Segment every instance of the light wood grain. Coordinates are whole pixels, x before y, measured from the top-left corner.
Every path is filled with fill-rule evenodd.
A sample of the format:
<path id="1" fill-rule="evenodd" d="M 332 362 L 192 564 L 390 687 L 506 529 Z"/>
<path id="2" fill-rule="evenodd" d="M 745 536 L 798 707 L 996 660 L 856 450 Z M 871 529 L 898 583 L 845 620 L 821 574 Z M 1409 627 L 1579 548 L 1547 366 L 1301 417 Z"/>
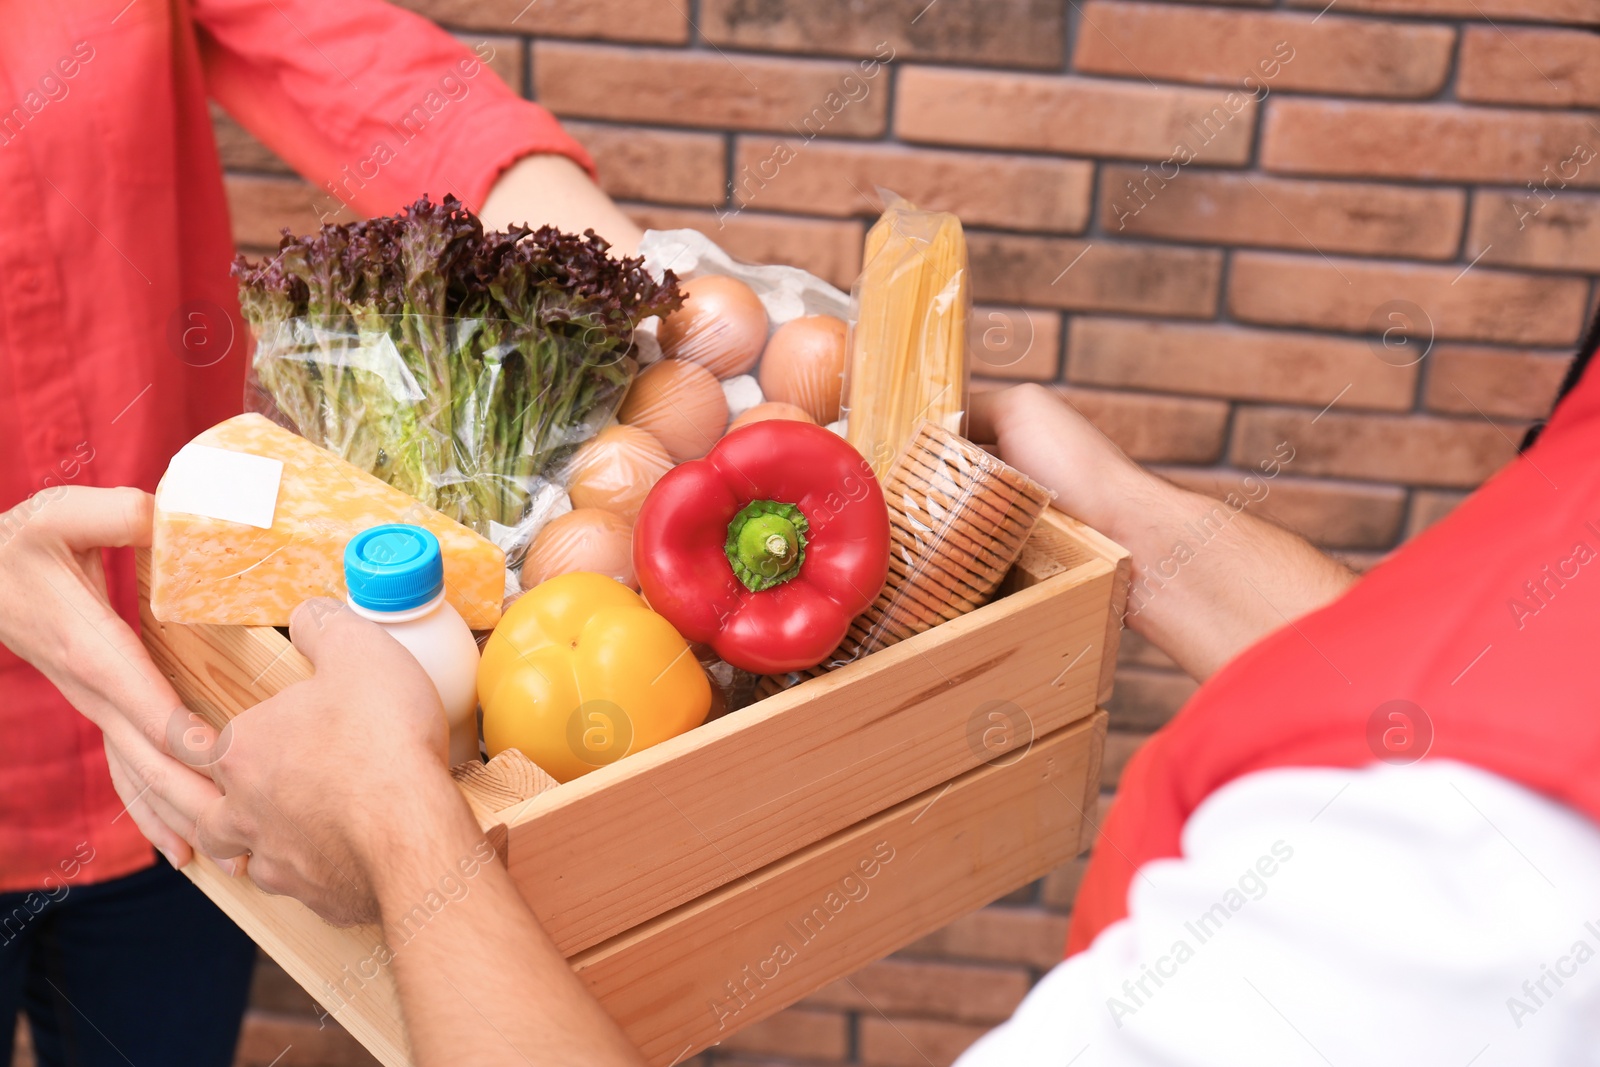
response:
<path id="1" fill-rule="evenodd" d="M 654 1065 L 671 1065 L 1009 891 L 1046 873 L 1080 853 L 1083 823 L 1077 801 L 1101 747 L 1106 717 L 1103 712 L 1038 741 L 1012 765 L 979 767 L 947 785 L 918 796 L 571 960 L 575 970 Z M 860 864 L 879 859 L 875 876 L 868 878 Z"/>

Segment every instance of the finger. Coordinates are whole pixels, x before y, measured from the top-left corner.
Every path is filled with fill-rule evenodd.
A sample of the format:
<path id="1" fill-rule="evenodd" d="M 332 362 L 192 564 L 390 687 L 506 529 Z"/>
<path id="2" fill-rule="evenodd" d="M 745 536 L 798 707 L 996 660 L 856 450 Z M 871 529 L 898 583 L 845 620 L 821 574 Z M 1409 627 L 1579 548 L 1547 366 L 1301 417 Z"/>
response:
<path id="1" fill-rule="evenodd" d="M 59 490 L 44 490 L 55 495 L 38 512 L 35 519 L 41 530 L 54 533 L 67 545 L 77 551 L 107 547 L 148 547 L 151 543 L 155 497 L 138 489 L 129 487 L 111 488 L 69 486 Z"/>
<path id="2" fill-rule="evenodd" d="M 147 789 L 159 797 L 172 814 L 163 820 L 187 840 L 191 839 L 195 822 L 206 807 L 221 796 L 220 790 L 209 778 L 160 751 L 129 721 L 114 717 L 104 727 L 107 746 L 116 750 L 129 776 L 130 783 L 136 791 Z"/>
<path id="3" fill-rule="evenodd" d="M 997 440 L 997 414 L 1000 402 L 1007 390 L 991 390 L 993 391 L 974 392 L 970 395 L 967 410 L 967 438 L 976 443 L 991 443 Z"/>
<path id="4" fill-rule="evenodd" d="M 106 748 L 107 761 L 113 785 L 124 804 L 123 811 L 113 818 L 113 823 L 124 817 L 130 818 L 144 835 L 166 858 L 175 869 L 184 866 L 192 859 L 192 851 L 188 843 L 159 817 L 148 802 L 148 791 L 135 784 L 120 756 L 108 744 Z"/>
<path id="5" fill-rule="evenodd" d="M 293 644 L 313 665 L 320 673 L 324 665 L 342 659 L 335 650 L 347 644 L 360 635 L 363 624 L 375 628 L 375 624 L 362 619 L 341 602 L 330 598 L 313 598 L 300 604 L 290 616 L 290 637 Z"/>
<path id="6" fill-rule="evenodd" d="M 225 797 L 219 797 L 202 812 L 196 822 L 196 847 L 231 874 L 243 867 L 227 862 L 251 851 L 254 828 L 236 804 Z"/>

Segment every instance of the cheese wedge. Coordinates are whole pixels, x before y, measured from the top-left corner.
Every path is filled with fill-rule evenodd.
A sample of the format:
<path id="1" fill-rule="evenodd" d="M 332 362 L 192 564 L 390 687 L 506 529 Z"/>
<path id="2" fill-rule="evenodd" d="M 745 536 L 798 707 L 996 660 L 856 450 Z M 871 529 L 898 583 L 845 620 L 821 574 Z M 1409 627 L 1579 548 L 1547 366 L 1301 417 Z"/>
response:
<path id="1" fill-rule="evenodd" d="M 291 612 L 306 599 L 323 595 L 344 599 L 343 554 L 347 542 L 360 531 L 383 523 L 406 522 L 427 528 L 440 539 L 447 598 L 473 629 L 491 629 L 500 618 L 505 584 L 504 552 L 477 533 L 260 415 L 251 413 L 234 417 L 202 433 L 174 459 L 156 492 L 150 606 L 157 620 L 182 624 L 287 625 Z"/>

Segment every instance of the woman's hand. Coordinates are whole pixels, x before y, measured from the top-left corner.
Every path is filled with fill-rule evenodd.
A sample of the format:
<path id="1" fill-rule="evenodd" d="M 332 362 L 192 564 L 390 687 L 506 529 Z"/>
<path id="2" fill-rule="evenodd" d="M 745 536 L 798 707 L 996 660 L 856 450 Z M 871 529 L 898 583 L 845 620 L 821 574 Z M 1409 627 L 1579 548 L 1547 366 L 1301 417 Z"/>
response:
<path id="1" fill-rule="evenodd" d="M 199 820 L 199 845 L 208 855 L 233 858 L 249 853 L 246 872 L 264 891 L 295 896 L 332 923 L 376 921 L 376 889 L 398 857 L 447 842 L 465 856 L 481 833 L 447 771 L 448 726 L 433 683 L 411 654 L 380 627 L 333 600 L 319 599 L 303 603 L 291 617 L 291 640 L 316 668 L 314 677 L 289 687 L 235 717 L 221 733 L 211 771 L 224 795 L 211 803 Z"/>
<path id="2" fill-rule="evenodd" d="M 102 549 L 150 544 L 154 498 L 138 489 L 67 486 L 44 490 L 0 516 L 0 642 L 44 674 L 80 712 L 102 729 L 114 785 L 137 826 L 175 867 L 189 862 L 198 814 L 220 795 L 211 780 L 195 769 L 208 760 L 215 734 L 187 710 L 152 662 L 135 633 L 113 610 L 107 597 Z"/>

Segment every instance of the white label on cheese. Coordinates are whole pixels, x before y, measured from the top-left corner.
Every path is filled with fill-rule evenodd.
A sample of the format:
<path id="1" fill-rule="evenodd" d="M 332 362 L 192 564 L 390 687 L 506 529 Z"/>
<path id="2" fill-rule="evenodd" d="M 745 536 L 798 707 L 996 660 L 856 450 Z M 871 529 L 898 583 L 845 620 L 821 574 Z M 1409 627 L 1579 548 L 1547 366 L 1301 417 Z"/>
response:
<path id="1" fill-rule="evenodd" d="M 280 460 L 191 443 L 184 446 L 173 458 L 158 490 L 157 507 L 164 512 L 189 514 L 268 529 L 272 528 L 283 466 Z"/>

